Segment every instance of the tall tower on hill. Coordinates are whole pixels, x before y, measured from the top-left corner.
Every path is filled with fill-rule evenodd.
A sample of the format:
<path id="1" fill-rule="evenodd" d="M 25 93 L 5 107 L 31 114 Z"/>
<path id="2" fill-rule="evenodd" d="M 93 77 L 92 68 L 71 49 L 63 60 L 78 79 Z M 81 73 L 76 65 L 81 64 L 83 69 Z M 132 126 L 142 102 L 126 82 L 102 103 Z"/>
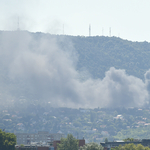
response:
<path id="1" fill-rule="evenodd" d="M 18 22 L 17 27 L 18 25 L 17 30 L 20 30 L 19 25 L 19 16 L 18 18 Z"/>
<path id="2" fill-rule="evenodd" d="M 91 36 L 91 25 L 89 23 L 89 36 Z"/>
<path id="3" fill-rule="evenodd" d="M 109 35 L 111 38 L 111 26 L 109 29 Z"/>

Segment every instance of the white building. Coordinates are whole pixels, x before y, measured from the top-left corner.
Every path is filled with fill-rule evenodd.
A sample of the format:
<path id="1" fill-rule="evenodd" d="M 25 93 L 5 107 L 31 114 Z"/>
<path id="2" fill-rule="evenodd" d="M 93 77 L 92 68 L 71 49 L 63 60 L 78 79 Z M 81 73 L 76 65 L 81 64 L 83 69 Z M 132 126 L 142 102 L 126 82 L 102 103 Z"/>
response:
<path id="1" fill-rule="evenodd" d="M 26 145 L 24 144 L 29 144 L 37 142 L 35 143 L 49 143 L 54 141 L 55 140 L 60 140 L 63 136 L 64 138 L 64 134 L 60 133 L 56 133 L 54 134 L 44 131 L 39 131 L 39 132 L 34 134 L 30 133 L 17 133 L 15 134 L 17 138 L 17 143 L 18 145 L 22 144 Z"/>

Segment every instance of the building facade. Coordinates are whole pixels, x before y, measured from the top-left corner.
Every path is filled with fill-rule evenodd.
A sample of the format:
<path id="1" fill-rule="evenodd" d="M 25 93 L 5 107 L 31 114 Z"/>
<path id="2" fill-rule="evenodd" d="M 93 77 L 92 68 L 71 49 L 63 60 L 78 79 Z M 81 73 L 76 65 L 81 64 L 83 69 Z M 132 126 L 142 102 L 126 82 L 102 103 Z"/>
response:
<path id="1" fill-rule="evenodd" d="M 39 132 L 34 134 L 30 133 L 17 133 L 15 134 L 17 139 L 17 143 L 18 145 L 22 144 L 27 145 L 27 144 L 42 143 L 51 143 L 55 140 L 60 140 L 63 136 L 64 138 L 64 134 L 60 133 L 56 133 L 54 134 L 44 131 L 39 131 Z"/>
<path id="2" fill-rule="evenodd" d="M 54 150 L 54 147 L 47 145 L 42 146 L 38 145 L 23 145 L 25 146 L 20 147 L 22 146 L 18 146 L 14 147 L 17 149 L 15 150 Z"/>

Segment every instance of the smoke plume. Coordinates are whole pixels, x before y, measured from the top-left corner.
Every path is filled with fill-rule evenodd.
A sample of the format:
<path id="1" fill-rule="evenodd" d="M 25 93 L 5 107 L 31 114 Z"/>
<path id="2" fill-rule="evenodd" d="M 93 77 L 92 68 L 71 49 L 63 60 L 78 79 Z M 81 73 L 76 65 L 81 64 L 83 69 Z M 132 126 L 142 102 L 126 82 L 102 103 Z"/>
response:
<path id="1" fill-rule="evenodd" d="M 35 100 L 46 103 L 50 102 L 52 106 L 71 107 L 77 108 L 80 107 L 86 107 L 90 108 L 99 107 L 139 107 L 143 106 L 149 102 L 150 80 L 150 70 L 145 73 L 145 81 L 133 76 L 127 75 L 125 70 L 118 70 L 112 67 L 105 73 L 105 77 L 102 79 L 93 79 L 89 77 L 84 80 L 81 79 L 82 74 L 76 70 L 77 56 L 76 52 L 73 48 L 72 44 L 62 37 L 62 41 L 68 45 L 63 49 L 57 42 L 57 38 L 49 35 L 41 34 L 36 34 L 20 31 L 16 31 L 14 32 L 1 32 L 0 39 L 0 83 L 1 103 L 5 102 L 9 102 L 13 99 L 14 101 L 18 101 L 21 96 L 25 97 L 26 101 L 35 101 Z"/>

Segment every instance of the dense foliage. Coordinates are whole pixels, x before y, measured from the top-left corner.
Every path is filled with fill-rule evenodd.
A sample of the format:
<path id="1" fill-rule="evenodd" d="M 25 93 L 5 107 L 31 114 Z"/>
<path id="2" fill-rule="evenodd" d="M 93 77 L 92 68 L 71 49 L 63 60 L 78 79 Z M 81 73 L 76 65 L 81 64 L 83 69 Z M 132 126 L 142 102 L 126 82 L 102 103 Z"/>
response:
<path id="1" fill-rule="evenodd" d="M 128 144 L 127 144 L 123 146 L 120 145 L 120 146 L 113 148 L 110 149 L 114 150 L 150 150 L 150 148 L 149 147 L 145 147 L 142 145 L 141 144 L 135 145 L 132 143 Z"/>
<path id="2" fill-rule="evenodd" d="M 79 58 L 78 57 L 77 69 L 81 70 L 86 69 L 87 69 L 90 74 L 95 78 L 102 78 L 105 76 L 105 72 L 111 67 L 114 67 L 118 69 L 125 69 L 126 71 L 129 75 L 133 75 L 142 79 L 144 78 L 144 75 L 146 71 L 150 68 L 150 43 L 146 42 L 133 42 L 125 40 L 115 37 L 106 37 L 102 36 L 88 37 L 83 37 L 79 36 L 77 37 L 67 37 L 72 40 L 74 47 L 78 54 Z"/>
<path id="3" fill-rule="evenodd" d="M 15 150 L 16 140 L 16 136 L 12 133 L 8 133 L 4 132 L 1 130 L 0 131 L 0 150 Z"/>
<path id="4" fill-rule="evenodd" d="M 75 138 L 74 138 L 72 134 L 68 134 L 67 137 L 68 138 L 62 138 L 59 145 L 59 142 L 57 148 L 59 150 L 78 150 L 79 145 L 79 141 Z"/>
<path id="5" fill-rule="evenodd" d="M 98 143 L 104 141 L 107 136 L 109 142 L 115 139 L 125 139 L 129 137 L 133 137 L 135 139 L 141 139 L 150 138 L 150 109 L 148 108 L 138 109 L 140 108 L 127 108 L 129 109 L 121 108 L 110 109 L 104 108 L 86 109 L 56 108 L 50 107 L 43 103 L 43 106 L 39 105 L 32 105 L 34 104 L 27 105 L 26 103 L 16 104 L 15 107 L 0 107 L 0 127 L 1 129 L 5 128 L 7 132 L 13 132 L 36 133 L 39 131 L 47 131 L 53 133 L 61 132 L 67 135 L 68 133 L 73 134 L 74 137 L 81 139 L 84 137 L 88 142 L 96 142 Z M 118 115 L 122 115 L 122 118 L 117 118 Z"/>
<path id="6" fill-rule="evenodd" d="M 137 139 L 149 139 L 150 137 L 150 127 L 149 126 L 147 127 L 140 126 L 140 127 L 128 129 L 125 130 L 125 129 L 118 132 L 116 136 L 113 137 L 117 139 L 122 139 L 130 137 L 133 137 Z"/>
<path id="7" fill-rule="evenodd" d="M 82 145 L 79 150 L 103 150 L 104 148 L 100 145 L 96 143 L 87 143 L 89 144 L 85 144 L 82 148 Z"/>

